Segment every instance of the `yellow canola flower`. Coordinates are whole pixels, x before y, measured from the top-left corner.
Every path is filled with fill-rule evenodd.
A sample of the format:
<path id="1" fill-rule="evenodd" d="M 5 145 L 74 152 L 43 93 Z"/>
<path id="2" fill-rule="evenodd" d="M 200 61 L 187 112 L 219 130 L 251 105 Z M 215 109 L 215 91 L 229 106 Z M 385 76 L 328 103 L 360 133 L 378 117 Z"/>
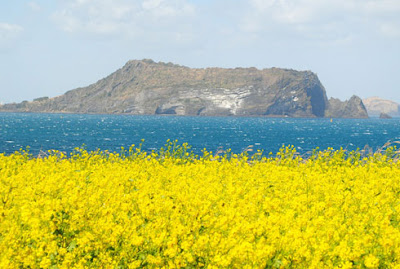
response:
<path id="1" fill-rule="evenodd" d="M 293 147 L 283 148 L 275 157 L 228 153 L 218 156 L 206 151 L 201 158 L 187 152 L 187 144 L 178 150 L 164 148 L 158 153 L 149 154 L 133 148 L 121 153 L 89 152 L 78 149 L 70 156 L 54 151 L 44 158 L 35 158 L 26 153 L 0 154 L 0 268 L 277 268 L 398 268 L 400 263 L 400 163 L 395 150 L 391 149 L 366 156 L 353 152 L 328 150 L 315 152 L 311 157 L 304 159 L 298 156 Z"/>
<path id="2" fill-rule="evenodd" d="M 373 255 L 369 254 L 369 255 L 365 257 L 365 259 L 364 263 L 367 268 L 377 268 L 379 265 L 379 259 Z"/>

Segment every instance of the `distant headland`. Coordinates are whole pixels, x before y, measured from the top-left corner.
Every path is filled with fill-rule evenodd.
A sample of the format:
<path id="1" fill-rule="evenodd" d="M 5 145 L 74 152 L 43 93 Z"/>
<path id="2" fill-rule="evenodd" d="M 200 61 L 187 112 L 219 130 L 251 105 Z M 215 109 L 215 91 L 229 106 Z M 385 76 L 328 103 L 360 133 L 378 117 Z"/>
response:
<path id="1" fill-rule="evenodd" d="M 364 103 L 368 113 L 370 116 L 374 117 L 389 118 L 386 116 L 393 117 L 400 117 L 400 104 L 390 100 L 383 99 L 379 97 L 371 97 L 369 98 L 363 99 L 363 103 Z"/>

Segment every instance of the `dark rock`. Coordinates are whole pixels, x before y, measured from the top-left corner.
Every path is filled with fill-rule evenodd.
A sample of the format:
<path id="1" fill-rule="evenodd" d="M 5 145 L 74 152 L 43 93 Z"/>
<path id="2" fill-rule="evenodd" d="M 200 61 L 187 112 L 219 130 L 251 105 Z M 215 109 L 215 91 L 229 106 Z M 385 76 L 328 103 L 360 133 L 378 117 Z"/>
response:
<path id="1" fill-rule="evenodd" d="M 368 118 L 368 114 L 364 105 L 360 97 L 353 95 L 349 100 L 343 101 L 340 100 L 335 98 L 330 98 L 329 101 L 329 105 L 325 115 L 326 117 L 337 118 Z"/>

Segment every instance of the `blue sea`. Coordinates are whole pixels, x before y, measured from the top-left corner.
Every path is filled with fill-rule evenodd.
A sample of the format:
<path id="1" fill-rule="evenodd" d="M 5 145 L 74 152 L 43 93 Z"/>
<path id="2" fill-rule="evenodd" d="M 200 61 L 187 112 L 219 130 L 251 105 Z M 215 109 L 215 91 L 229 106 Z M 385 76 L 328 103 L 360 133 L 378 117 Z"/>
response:
<path id="1" fill-rule="evenodd" d="M 367 145 L 373 149 L 377 149 L 389 141 L 400 141 L 400 118 L 392 119 L 332 119 L 308 119 L 286 118 L 240 117 L 205 117 L 140 115 L 98 115 L 64 114 L 8 113 L 0 113 L 0 153 L 10 154 L 21 149 L 29 148 L 30 153 L 35 154 L 52 149 L 63 151 L 68 153 L 77 147 L 83 147 L 89 150 L 99 149 L 119 152 L 122 146 L 127 148 L 133 144 L 139 145 L 144 138 L 142 149 L 147 151 L 156 150 L 163 146 L 168 139 L 176 140 L 180 143 L 187 142 L 196 154 L 200 154 L 203 149 L 215 152 L 219 150 L 232 149 L 233 152 L 238 153 L 250 148 L 254 151 L 259 149 L 267 153 L 277 151 L 284 145 L 293 145 L 301 153 L 306 153 L 316 148 L 325 149 L 329 147 L 336 149 L 343 148 L 349 150 L 362 149 Z"/>

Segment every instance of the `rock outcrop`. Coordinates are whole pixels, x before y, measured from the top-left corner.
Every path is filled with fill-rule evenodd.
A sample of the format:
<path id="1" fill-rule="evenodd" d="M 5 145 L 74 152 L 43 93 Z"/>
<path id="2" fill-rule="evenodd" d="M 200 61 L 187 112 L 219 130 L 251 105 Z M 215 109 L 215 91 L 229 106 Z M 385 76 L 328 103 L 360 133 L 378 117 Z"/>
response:
<path id="1" fill-rule="evenodd" d="M 377 116 L 381 114 L 382 113 L 384 113 L 391 116 L 400 116 L 400 104 L 397 103 L 393 101 L 387 100 L 377 97 L 372 97 L 364 99 L 363 98 L 363 102 L 370 116 Z"/>
<path id="2" fill-rule="evenodd" d="M 325 90 L 316 75 L 310 71 L 299 71 L 274 68 L 259 70 L 255 68 L 241 68 L 229 69 L 217 68 L 195 69 L 169 63 L 156 63 L 151 60 L 133 60 L 128 62 L 120 69 L 90 86 L 69 91 L 63 95 L 52 98 L 42 97 L 30 102 L 25 102 L 0 106 L 0 111 L 41 112 L 85 113 L 156 114 L 192 115 L 280 116 L 299 117 L 324 117 L 329 110 L 343 117 L 365 117 L 360 111 L 361 105 L 354 101 L 349 102 L 343 107 L 334 106 L 334 111 L 327 99 Z"/>
<path id="3" fill-rule="evenodd" d="M 389 115 L 385 113 L 381 113 L 379 117 L 381 119 L 391 119 L 393 118 Z"/>
<path id="4" fill-rule="evenodd" d="M 368 118 L 368 114 L 364 105 L 361 99 L 357 96 L 353 95 L 349 100 L 343 101 L 340 100 L 335 98 L 330 98 L 328 108 L 325 115 L 326 117 L 337 118 Z"/>

